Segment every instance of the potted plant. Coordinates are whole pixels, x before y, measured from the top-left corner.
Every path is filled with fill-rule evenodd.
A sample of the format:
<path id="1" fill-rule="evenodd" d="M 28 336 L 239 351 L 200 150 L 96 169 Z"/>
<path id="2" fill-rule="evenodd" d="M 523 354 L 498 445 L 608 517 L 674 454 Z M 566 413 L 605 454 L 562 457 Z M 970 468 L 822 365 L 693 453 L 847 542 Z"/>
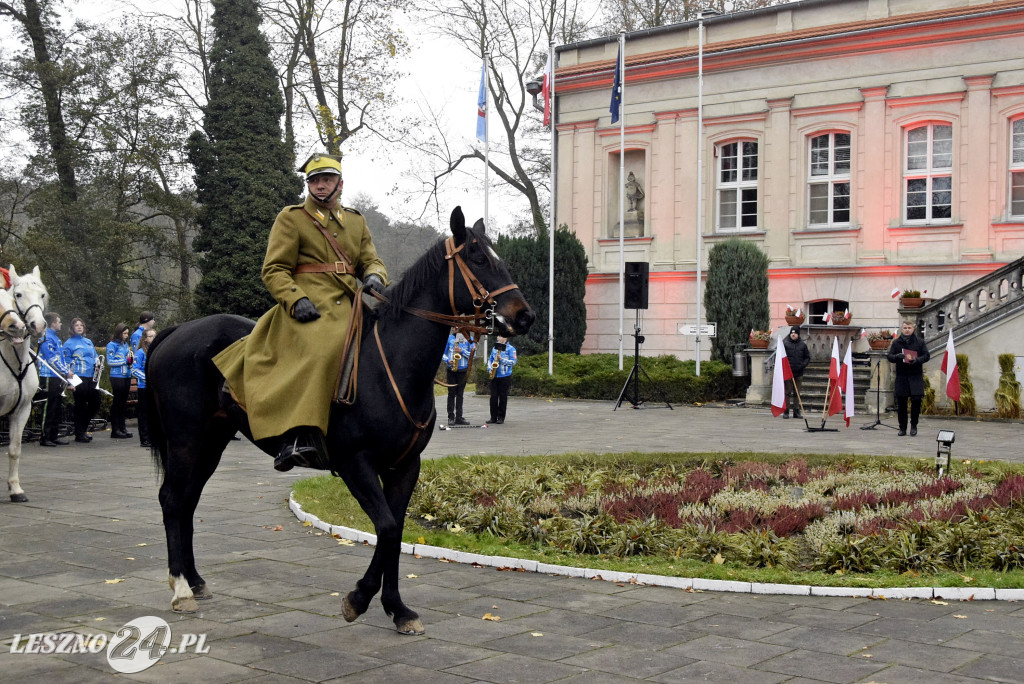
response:
<path id="1" fill-rule="evenodd" d="M 847 310 L 844 312 L 834 312 L 830 314 L 827 314 L 828 320 L 834 325 L 848 325 L 852 319 L 852 314 Z"/>
<path id="2" fill-rule="evenodd" d="M 876 350 L 884 350 L 888 348 L 894 337 L 893 331 L 887 329 L 885 330 L 873 331 L 868 333 L 867 337 L 870 348 Z"/>
<path id="3" fill-rule="evenodd" d="M 920 291 L 916 290 L 907 289 L 903 291 L 900 301 L 902 308 L 920 308 L 924 302 Z"/>
<path id="4" fill-rule="evenodd" d="M 785 319 L 788 325 L 799 325 L 803 324 L 805 317 L 802 309 L 795 309 L 791 306 L 787 306 L 785 314 Z"/>
<path id="5" fill-rule="evenodd" d="M 749 343 L 752 348 L 757 348 L 764 349 L 768 347 L 772 338 L 772 330 L 751 330 L 749 337 Z"/>

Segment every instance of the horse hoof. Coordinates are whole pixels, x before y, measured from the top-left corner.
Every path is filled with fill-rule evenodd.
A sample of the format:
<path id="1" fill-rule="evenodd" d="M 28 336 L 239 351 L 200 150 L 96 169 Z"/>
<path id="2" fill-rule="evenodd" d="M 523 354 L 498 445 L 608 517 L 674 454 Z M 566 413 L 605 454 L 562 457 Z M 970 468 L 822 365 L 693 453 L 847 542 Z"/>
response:
<path id="1" fill-rule="evenodd" d="M 426 633 L 421 621 L 417 618 L 398 621 L 396 619 L 396 628 L 399 633 L 405 635 L 422 635 Z"/>
<path id="2" fill-rule="evenodd" d="M 193 598 L 198 601 L 201 600 L 209 600 L 213 598 L 212 592 L 208 589 L 207 585 L 204 583 L 191 588 L 193 593 Z"/>
<path id="3" fill-rule="evenodd" d="M 185 597 L 173 600 L 172 602 L 172 610 L 176 613 L 184 613 L 189 614 L 198 612 L 199 608 L 198 605 L 194 599 L 190 597 Z"/>
<path id="4" fill-rule="evenodd" d="M 352 603 L 350 598 L 352 594 L 350 592 L 343 600 L 342 611 L 342 615 L 347 622 L 352 622 L 358 618 L 361 613 L 356 609 Z"/>
<path id="5" fill-rule="evenodd" d="M 28 497 L 23 492 L 18 494 L 11 494 L 9 499 L 13 502 L 22 503 L 29 501 Z"/>

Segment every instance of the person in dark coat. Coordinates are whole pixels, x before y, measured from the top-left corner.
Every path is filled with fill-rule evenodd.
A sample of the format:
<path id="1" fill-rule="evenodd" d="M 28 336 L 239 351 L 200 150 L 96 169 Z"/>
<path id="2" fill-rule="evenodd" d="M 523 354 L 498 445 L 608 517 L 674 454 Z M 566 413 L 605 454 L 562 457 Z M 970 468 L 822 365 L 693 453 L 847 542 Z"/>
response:
<path id="1" fill-rule="evenodd" d="M 789 334 L 783 341 L 793 378 L 786 382 L 786 409 L 782 417 L 787 420 L 790 416 L 790 406 L 793 410 L 793 418 L 803 418 L 797 395 L 802 386 L 802 376 L 811 359 L 810 353 L 806 344 L 800 337 L 800 330 L 798 326 L 792 326 Z"/>
<path id="2" fill-rule="evenodd" d="M 922 399 L 924 394 L 923 365 L 931 358 L 923 340 L 915 332 L 916 326 L 913 321 L 903 320 L 901 327 L 901 334 L 890 345 L 887 355 L 888 360 L 895 364 L 895 382 L 894 391 L 899 427 L 898 436 L 907 435 L 908 419 L 907 403 L 909 399 L 910 409 L 910 436 L 916 436 Z"/>

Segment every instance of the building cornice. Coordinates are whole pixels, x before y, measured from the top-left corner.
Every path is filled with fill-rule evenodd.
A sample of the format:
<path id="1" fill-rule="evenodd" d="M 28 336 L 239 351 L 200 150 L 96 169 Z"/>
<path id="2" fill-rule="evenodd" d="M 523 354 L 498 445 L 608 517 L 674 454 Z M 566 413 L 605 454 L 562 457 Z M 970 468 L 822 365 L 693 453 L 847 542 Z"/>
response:
<path id="1" fill-rule="evenodd" d="M 920 12 L 899 16 L 820 26 L 793 31 L 709 43 L 704 46 L 704 73 L 804 61 L 811 58 L 843 57 L 872 52 L 895 52 L 917 47 L 986 40 L 1006 36 L 1018 36 L 1024 33 L 1024 0 L 1006 0 L 984 5 L 974 5 Z M 679 48 L 625 56 L 625 80 L 630 84 L 696 75 L 698 47 L 690 45 Z M 616 59 L 609 59 L 556 68 L 556 92 L 563 94 L 611 87 Z M 690 22 L 674 27 L 684 36 L 696 22 Z"/>

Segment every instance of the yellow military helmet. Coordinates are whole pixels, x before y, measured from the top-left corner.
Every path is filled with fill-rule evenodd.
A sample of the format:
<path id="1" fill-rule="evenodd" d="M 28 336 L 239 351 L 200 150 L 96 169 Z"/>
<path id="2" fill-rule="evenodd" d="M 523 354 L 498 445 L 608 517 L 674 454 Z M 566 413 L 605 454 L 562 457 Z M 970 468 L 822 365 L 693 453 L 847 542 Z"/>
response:
<path id="1" fill-rule="evenodd" d="M 304 173 L 307 180 L 312 177 L 319 174 L 326 174 L 341 175 L 341 168 L 340 157 L 334 155 L 330 155 L 315 153 L 308 158 L 298 170 L 300 173 Z"/>

